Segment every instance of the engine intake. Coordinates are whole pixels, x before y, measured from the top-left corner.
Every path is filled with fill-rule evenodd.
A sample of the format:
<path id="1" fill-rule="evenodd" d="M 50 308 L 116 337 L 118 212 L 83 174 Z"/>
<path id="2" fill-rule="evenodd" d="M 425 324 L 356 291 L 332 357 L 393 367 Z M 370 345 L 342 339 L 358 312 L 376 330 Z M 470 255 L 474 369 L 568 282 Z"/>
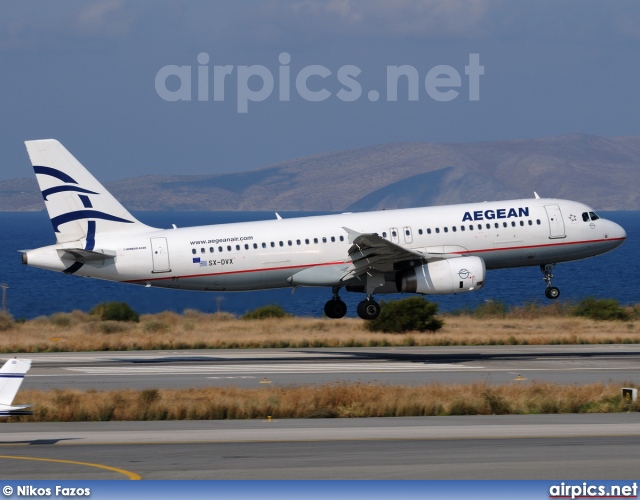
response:
<path id="1" fill-rule="evenodd" d="M 396 284 L 398 292 L 417 293 L 426 295 L 435 294 L 448 294 L 472 291 L 480 289 L 483 285 L 485 280 L 486 268 L 483 259 L 474 256 L 454 258 L 435 261 L 398 273 L 396 277 Z"/>

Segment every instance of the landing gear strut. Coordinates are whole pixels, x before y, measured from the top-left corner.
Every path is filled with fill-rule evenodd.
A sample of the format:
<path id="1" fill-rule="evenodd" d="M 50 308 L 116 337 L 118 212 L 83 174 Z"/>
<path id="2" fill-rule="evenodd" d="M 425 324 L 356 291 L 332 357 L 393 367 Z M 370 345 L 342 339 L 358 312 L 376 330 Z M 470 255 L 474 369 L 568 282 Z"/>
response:
<path id="1" fill-rule="evenodd" d="M 545 296 L 550 299 L 557 299 L 560 295 L 560 290 L 556 287 L 552 287 L 552 281 L 553 275 L 551 274 L 556 264 L 547 264 L 545 265 L 541 265 L 540 268 L 544 275 L 543 279 L 546 283 L 547 287 L 545 291 Z"/>
<path id="2" fill-rule="evenodd" d="M 333 287 L 333 298 L 325 303 L 324 310 L 325 314 L 328 318 L 335 319 L 341 318 L 345 316 L 347 311 L 347 307 L 345 303 L 340 299 L 338 294 L 340 287 Z"/>
<path id="3" fill-rule="evenodd" d="M 380 313 L 380 306 L 370 295 L 365 300 L 359 303 L 357 307 L 357 313 L 360 318 L 367 320 L 372 320 L 378 317 Z"/>

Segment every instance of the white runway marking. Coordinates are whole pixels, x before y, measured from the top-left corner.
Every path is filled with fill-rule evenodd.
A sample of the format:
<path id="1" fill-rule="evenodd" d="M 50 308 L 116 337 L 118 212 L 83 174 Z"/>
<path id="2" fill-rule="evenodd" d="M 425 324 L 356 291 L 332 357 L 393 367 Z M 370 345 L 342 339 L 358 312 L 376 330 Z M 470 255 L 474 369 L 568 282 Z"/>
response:
<path id="1" fill-rule="evenodd" d="M 325 364 L 319 363 L 317 364 L 291 364 L 278 366 L 253 364 L 245 365 L 203 366 L 130 366 L 65 368 L 65 370 L 78 372 L 90 375 L 107 375 L 112 376 L 121 375 L 168 374 L 216 374 L 239 373 L 327 373 L 382 372 L 403 372 L 483 369 L 483 366 L 469 366 L 449 364 L 397 363 L 345 363 Z"/>

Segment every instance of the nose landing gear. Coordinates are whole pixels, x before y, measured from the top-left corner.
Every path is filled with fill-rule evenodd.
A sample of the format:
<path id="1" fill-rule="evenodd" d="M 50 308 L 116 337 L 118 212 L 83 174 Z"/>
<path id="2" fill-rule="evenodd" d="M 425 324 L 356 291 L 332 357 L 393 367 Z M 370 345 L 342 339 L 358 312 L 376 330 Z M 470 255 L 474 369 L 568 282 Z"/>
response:
<path id="1" fill-rule="evenodd" d="M 543 279 L 546 283 L 547 287 L 545 291 L 545 296 L 550 299 L 556 299 L 560 296 L 560 292 L 559 288 L 552 286 L 552 281 L 553 275 L 551 274 L 556 264 L 547 264 L 545 265 L 541 265 L 540 268 L 544 275 Z"/>

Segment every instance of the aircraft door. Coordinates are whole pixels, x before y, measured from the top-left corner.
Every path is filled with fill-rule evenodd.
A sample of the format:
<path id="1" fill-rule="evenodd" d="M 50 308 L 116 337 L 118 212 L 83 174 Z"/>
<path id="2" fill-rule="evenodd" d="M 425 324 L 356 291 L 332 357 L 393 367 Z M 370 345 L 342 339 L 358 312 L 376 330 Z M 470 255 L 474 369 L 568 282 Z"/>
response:
<path id="1" fill-rule="evenodd" d="M 398 229 L 394 227 L 393 227 L 389 229 L 390 233 L 390 237 L 392 242 L 396 244 L 400 243 L 399 242 L 399 238 Z"/>
<path id="2" fill-rule="evenodd" d="M 151 238 L 151 244 L 153 267 L 153 273 L 157 273 L 170 272 L 171 270 L 169 261 L 169 257 L 167 239 L 163 237 L 156 238 Z"/>
<path id="3" fill-rule="evenodd" d="M 405 243 L 410 244 L 413 242 L 412 232 L 411 227 L 407 226 L 405 226 L 404 228 L 403 226 L 404 239 Z"/>
<path id="4" fill-rule="evenodd" d="M 565 227 L 561 211 L 559 205 L 544 205 L 549 223 L 550 233 L 550 238 L 562 238 L 566 237 L 565 231 Z"/>

